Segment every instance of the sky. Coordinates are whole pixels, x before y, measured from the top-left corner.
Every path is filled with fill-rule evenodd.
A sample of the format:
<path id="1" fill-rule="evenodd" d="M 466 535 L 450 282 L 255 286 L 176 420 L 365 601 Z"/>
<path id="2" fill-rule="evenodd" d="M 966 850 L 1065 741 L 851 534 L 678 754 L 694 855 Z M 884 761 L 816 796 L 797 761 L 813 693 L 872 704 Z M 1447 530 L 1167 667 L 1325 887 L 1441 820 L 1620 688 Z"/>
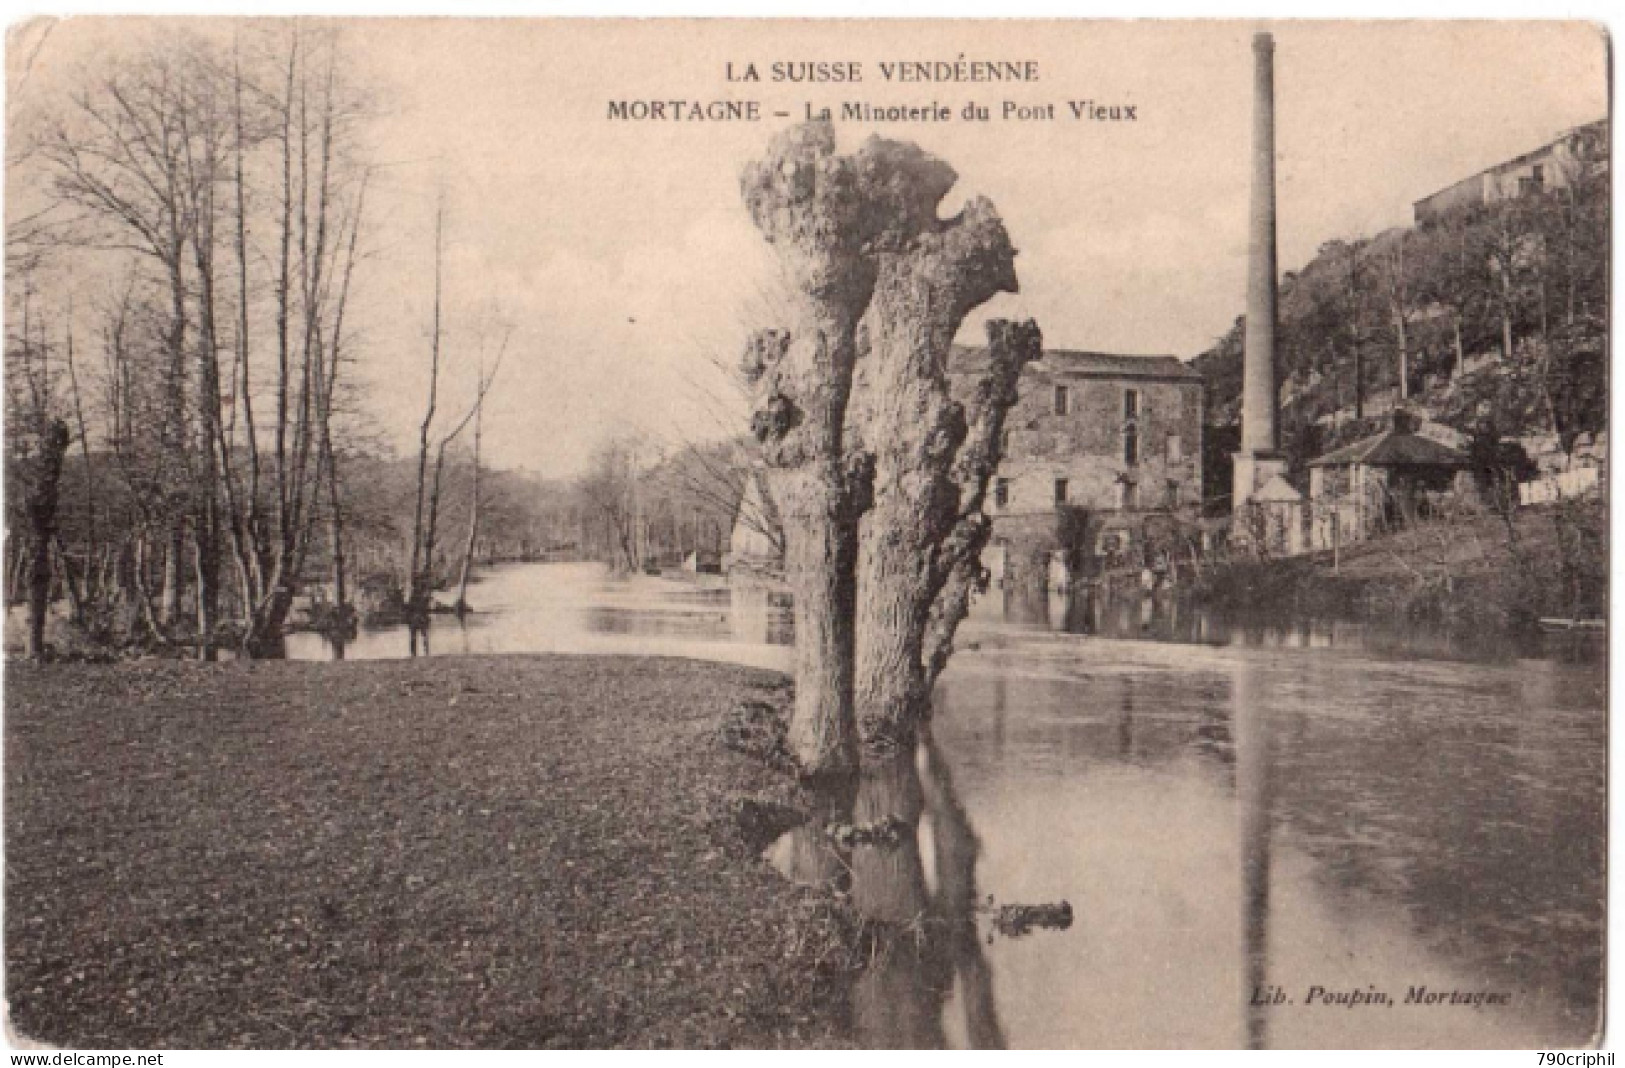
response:
<path id="1" fill-rule="evenodd" d="M 629 432 L 670 445 L 740 432 L 745 408 L 726 375 L 750 330 L 775 320 L 776 264 L 739 200 L 739 170 L 809 106 L 944 104 L 955 114 L 949 123 L 837 123 L 843 151 L 872 134 L 914 141 L 952 164 L 961 178 L 941 207 L 947 217 L 975 194 L 995 202 L 1018 250 L 1019 294 L 999 296 L 970 317 L 960 339 L 978 342 L 986 317 L 1036 318 L 1050 346 L 1193 357 L 1226 331 L 1244 306 L 1253 32 L 1267 27 L 1276 37 L 1279 252 L 1283 271 L 1301 267 L 1324 240 L 1369 235 L 1409 221 L 1413 200 L 1607 113 L 1606 39 L 1587 23 L 934 22 L 556 21 L 393 19 L 344 25 L 351 75 L 371 88 L 378 111 L 366 129 L 376 173 L 353 314 L 363 342 L 357 370 L 384 440 L 408 447 L 426 389 L 436 196 L 446 194 L 447 389 L 453 400 L 471 394 L 478 352 L 511 327 L 507 357 L 488 405 L 485 445 L 492 464 L 557 477 L 579 472 L 608 435 Z M 141 38 L 129 24 L 78 18 L 11 42 L 12 101 L 43 100 L 71 86 L 77 65 Z M 896 84 L 881 79 L 881 62 L 960 60 L 1035 61 L 1040 80 L 1023 84 Z M 611 121 L 611 100 L 760 100 L 764 120 L 752 123 Z M 729 83 L 724 65 L 766 72 L 774 61 L 862 63 L 863 84 Z M 1134 107 L 1135 122 L 1074 122 L 1070 100 Z M 1053 121 L 1001 120 L 1003 102 L 1054 107 Z M 964 123 L 958 114 L 970 100 L 989 106 L 993 122 Z M 28 79 L 17 78 L 26 45 Z"/>

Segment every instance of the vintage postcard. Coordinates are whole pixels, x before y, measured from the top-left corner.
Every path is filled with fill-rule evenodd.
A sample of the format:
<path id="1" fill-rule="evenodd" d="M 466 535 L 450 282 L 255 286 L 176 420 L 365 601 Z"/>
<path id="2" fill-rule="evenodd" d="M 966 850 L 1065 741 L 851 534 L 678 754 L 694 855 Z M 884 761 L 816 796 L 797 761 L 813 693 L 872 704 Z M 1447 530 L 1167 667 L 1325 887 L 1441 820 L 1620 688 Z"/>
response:
<path id="1" fill-rule="evenodd" d="M 6 40 L 4 1001 L 12 1046 L 128 1051 L 146 1065 L 162 1050 L 681 1047 L 1568 1049 L 1604 1041 L 1611 139 L 1609 38 L 1587 22 L 373 20 L 88 17 L 17 22 Z"/>

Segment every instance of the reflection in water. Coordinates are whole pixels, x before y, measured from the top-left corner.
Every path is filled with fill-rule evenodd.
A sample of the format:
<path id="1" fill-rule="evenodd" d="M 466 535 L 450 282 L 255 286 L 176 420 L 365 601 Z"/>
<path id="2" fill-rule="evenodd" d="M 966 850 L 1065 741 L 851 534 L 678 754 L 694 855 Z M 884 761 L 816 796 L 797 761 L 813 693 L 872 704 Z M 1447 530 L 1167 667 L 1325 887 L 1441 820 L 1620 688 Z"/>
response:
<path id="1" fill-rule="evenodd" d="M 874 952 L 851 992 L 855 1036 L 863 1048 L 949 1049 L 949 1020 L 968 1049 L 1005 1048 L 993 991 L 992 973 L 985 958 L 976 920 L 978 900 L 975 872 L 980 846 L 965 810 L 955 797 L 947 765 L 926 731 L 916 752 L 865 769 L 853 789 L 825 794 L 822 815 L 860 830 L 848 847 L 827 835 L 819 818 L 789 832 L 769 849 L 769 858 L 784 875 L 800 883 L 838 886 L 846 890 L 859 914 L 876 925 Z M 869 837 L 864 829 L 897 827 L 898 834 Z"/>
<path id="2" fill-rule="evenodd" d="M 1606 743 L 1604 646 L 1509 642 L 1321 621 L 1227 620 L 1168 598 L 1037 597 L 990 590 L 962 633 L 961 650 L 936 690 L 932 736 L 920 754 L 827 800 L 828 810 L 774 847 L 781 868 L 811 883 L 834 883 L 920 937 L 901 939 L 852 995 L 865 1044 L 1011 1045 L 1017 1047 L 1580 1046 L 1594 1035 L 1602 980 Z M 589 565 L 530 565 L 494 569 L 476 590 L 480 611 L 455 632 L 450 617 L 436 617 L 433 654 L 531 652 L 670 654 L 787 668 L 790 613 L 768 596 L 642 576 L 613 580 Z M 1410 986 L 1509 992 L 1506 1008 L 1307 1009 L 1301 1002 L 1313 984 L 1332 989 L 1382 988 L 1401 1000 Z M 991 891 L 1003 902 L 1071 902 L 1080 920 L 1071 930 L 978 942 L 977 899 Z M 874 844 L 832 850 L 822 826 L 894 814 L 910 829 L 901 849 L 883 857 Z M 405 628 L 361 633 L 344 650 L 350 659 L 408 654 Z M 332 655 L 315 635 L 290 636 L 291 657 Z M 1257 986 L 1281 989 L 1298 1004 L 1251 1005 Z"/>
<path id="3" fill-rule="evenodd" d="M 643 575 L 615 577 L 594 564 L 520 564 L 498 566 L 484 573 L 469 595 L 477 610 L 462 617 L 436 613 L 417 631 L 405 625 L 362 628 L 340 651 L 323 634 L 299 633 L 288 636 L 288 655 L 295 659 L 372 659 L 416 656 L 546 652 L 666 654 L 738 661 L 756 666 L 780 668 L 788 663 L 785 647 L 794 639 L 790 609 L 774 594 L 765 590 L 731 590 L 711 576 L 691 576 L 682 581 Z"/>
<path id="4" fill-rule="evenodd" d="M 971 624 L 1013 625 L 1086 636 L 1220 646 L 1360 652 L 1409 658 L 1423 657 L 1499 662 L 1510 659 L 1551 658 L 1594 663 L 1604 658 L 1606 644 L 1601 633 L 1578 631 L 1511 635 L 1480 630 L 1459 631 L 1401 619 L 1380 624 L 1329 619 L 1290 618 L 1274 612 L 1234 615 L 1186 603 L 1170 591 L 1110 593 L 1089 586 L 1067 593 L 1017 586 L 991 590 L 972 607 Z"/>
<path id="5" fill-rule="evenodd" d="M 1240 826 L 1245 977 L 1242 987 L 1245 1001 L 1247 1048 L 1268 1049 L 1266 988 L 1268 980 L 1268 923 L 1270 880 L 1270 842 L 1273 798 L 1271 746 L 1272 734 L 1264 720 L 1265 706 L 1256 693 L 1253 664 L 1244 661 L 1237 665 L 1233 678 L 1233 718 L 1236 736 L 1235 759 L 1236 791 L 1240 814 Z"/>
<path id="6" fill-rule="evenodd" d="M 1085 919 L 1086 956 L 1071 932 L 1046 944 L 988 947 L 1004 1030 L 1013 1046 L 1523 1046 L 1587 1042 L 1597 1021 L 1600 978 L 1604 759 L 1601 673 L 1553 663 L 1496 668 L 1176 649 L 1151 645 L 1084 646 L 1044 637 L 1000 643 L 996 654 L 943 680 L 933 730 L 986 844 L 977 874 L 1001 899 L 1070 899 Z M 1513 998 L 1506 1008 L 1445 1010 L 1402 1004 L 1411 985 L 1436 990 L 1501 990 Z M 1304 1004 L 1314 984 L 1331 991 L 1379 989 L 1402 1003 L 1376 1011 Z M 1253 991 L 1277 989 L 1293 1004 L 1253 1004 Z"/>
<path id="7" fill-rule="evenodd" d="M 317 633 L 290 634 L 286 654 L 293 659 L 363 659 L 431 655 L 431 632 L 456 626 L 464 640 L 439 648 L 440 653 L 570 652 L 648 652 L 737 661 L 775 667 L 788 663 L 786 653 L 763 654 L 794 642 L 793 615 L 785 595 L 759 586 L 730 587 L 710 575 L 678 580 L 639 575 L 614 578 L 594 564 L 530 564 L 493 567 L 476 585 L 478 611 L 462 619 L 436 615 L 416 634 L 405 625 L 363 629 L 353 639 L 337 644 Z M 1601 664 L 1607 644 L 1597 632 L 1538 633 L 1516 637 L 1480 632 L 1463 633 L 1401 622 L 1382 626 L 1333 620 L 1283 619 L 1273 614 L 1234 618 L 1185 603 L 1167 593 L 1110 595 L 1088 587 L 1068 593 L 1007 587 L 991 590 L 976 602 L 963 632 L 966 645 L 986 630 L 1035 629 L 1084 636 L 1213 646 L 1330 651 L 1406 659 L 1429 658 L 1497 663 L 1518 659 L 1550 659 Z"/>

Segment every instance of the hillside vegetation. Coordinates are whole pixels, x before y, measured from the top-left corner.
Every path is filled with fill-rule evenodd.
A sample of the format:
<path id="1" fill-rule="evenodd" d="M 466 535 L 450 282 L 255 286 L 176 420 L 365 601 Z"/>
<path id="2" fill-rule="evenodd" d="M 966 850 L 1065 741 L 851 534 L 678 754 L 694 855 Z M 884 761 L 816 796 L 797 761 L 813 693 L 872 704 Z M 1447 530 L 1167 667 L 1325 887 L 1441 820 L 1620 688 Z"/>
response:
<path id="1" fill-rule="evenodd" d="M 1222 607 L 1352 619 L 1409 619 L 1448 626 L 1514 631 L 1532 628 L 1541 618 L 1594 619 L 1606 617 L 1608 581 L 1607 501 L 1593 498 L 1517 510 L 1467 507 L 1330 552 L 1280 559 L 1237 560 L 1206 572 L 1198 582 L 1197 599 Z"/>
<path id="2" fill-rule="evenodd" d="M 1327 241 L 1307 266 L 1282 278 L 1278 365 L 1282 404 L 1282 447 L 1300 478 L 1306 461 L 1337 445 L 1377 431 L 1395 403 L 1406 403 L 1470 437 L 1552 439 L 1562 453 L 1571 453 L 1577 440 L 1606 428 L 1609 180 L 1605 129 L 1599 141 L 1581 139 L 1572 164 L 1543 188 L 1491 204 L 1457 208 L 1420 227 L 1391 229 L 1373 237 Z M 1206 381 L 1208 423 L 1221 428 L 1239 421 L 1244 319 L 1239 317 L 1230 331 L 1194 362 Z"/>

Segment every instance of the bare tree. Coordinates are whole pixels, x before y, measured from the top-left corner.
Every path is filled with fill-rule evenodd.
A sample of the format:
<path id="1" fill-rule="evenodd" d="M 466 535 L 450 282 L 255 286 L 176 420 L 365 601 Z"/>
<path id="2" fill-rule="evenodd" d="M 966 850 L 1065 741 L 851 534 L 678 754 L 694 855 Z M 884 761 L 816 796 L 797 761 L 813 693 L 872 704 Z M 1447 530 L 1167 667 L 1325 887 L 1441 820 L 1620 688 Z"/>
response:
<path id="1" fill-rule="evenodd" d="M 274 649 L 303 574 L 326 492 L 330 520 L 334 514 L 333 400 L 339 379 L 343 308 L 355 263 L 363 178 L 347 165 L 348 121 L 358 111 L 354 92 L 341 81 L 337 35 L 286 22 L 268 26 L 253 57 L 234 41 L 229 57 L 204 36 L 182 35 L 108 67 L 48 128 L 39 150 L 61 218 L 55 233 L 68 246 L 135 260 L 109 353 L 109 437 L 123 473 L 138 477 L 143 539 L 149 521 L 163 526 L 160 627 L 173 632 L 183 619 L 182 589 L 193 587 L 198 654 L 212 657 L 233 599 L 240 615 L 245 649 Z M 137 345 L 158 293 L 163 295 L 156 458 L 145 456 L 146 361 Z M 256 231 L 274 235 L 271 254 L 258 255 L 249 238 Z M 274 319 L 271 343 L 255 344 L 256 324 Z M 275 311 L 262 321 L 253 306 L 267 292 Z M 332 525 L 336 569 L 342 570 L 341 530 Z M 235 598 L 223 578 L 228 561 L 236 565 Z M 275 362 L 270 375 L 255 366 L 255 356 Z"/>
<path id="2" fill-rule="evenodd" d="M 596 450 L 588 471 L 577 483 L 577 492 L 589 511 L 597 516 L 603 525 L 609 541 L 610 565 L 615 571 L 637 571 L 638 559 L 636 518 L 632 492 L 634 450 L 626 439 L 616 439 L 603 444 Z"/>
<path id="3" fill-rule="evenodd" d="M 1500 328 L 1503 365 L 1509 363 L 1516 354 L 1518 320 L 1532 289 L 1541 290 L 1543 244 L 1533 231 L 1533 210 L 1518 197 L 1489 206 L 1484 217 L 1482 250 L 1487 260 L 1487 271 L 1484 276 L 1486 304 L 1493 310 Z"/>
<path id="4" fill-rule="evenodd" d="M 1015 291 L 1014 250 L 992 203 L 979 197 L 949 222 L 938 222 L 937 205 L 958 178 L 952 167 L 909 146 L 900 146 L 894 182 L 909 198 L 894 248 L 882 253 L 873 299 L 864 322 L 868 346 L 850 414 L 855 437 L 874 458 L 874 504 L 862 522 L 858 580 L 855 702 L 863 741 L 906 743 L 925 711 L 929 695 L 922 647 L 932 606 L 953 570 L 941 547 L 960 522 L 960 487 L 953 468 L 969 429 L 964 405 L 952 396 L 948 363 L 951 344 L 966 314 L 998 293 Z M 1000 345 L 989 352 L 1003 358 L 1020 351 Z M 999 374 L 991 362 L 975 374 Z"/>
<path id="5" fill-rule="evenodd" d="M 1413 312 L 1411 277 L 1407 270 L 1405 254 L 1406 232 L 1402 230 L 1394 237 L 1392 249 L 1384 256 L 1381 264 L 1383 291 L 1393 329 L 1397 359 L 1398 398 L 1402 401 L 1409 399 L 1411 368 L 1408 333 L 1408 325 Z"/>
<path id="6" fill-rule="evenodd" d="M 742 187 L 755 223 L 779 254 L 796 294 L 787 330 L 759 331 L 747 345 L 743 370 L 757 391 L 753 424 L 785 531 L 786 576 L 796 600 L 796 704 L 790 728 L 790 747 L 807 773 L 847 770 L 857 762 L 857 692 L 870 741 L 900 740 L 914 728 L 976 581 L 986 536 L 980 496 L 997 461 L 997 441 L 1020 367 L 1037 349 L 1037 328 L 998 326 L 971 413 L 953 396 L 946 362 L 953 337 L 968 312 L 1001 290 L 1014 290 L 1013 250 L 991 204 L 978 199 L 953 221 L 938 221 L 936 207 L 957 178 L 951 168 L 912 145 L 870 138 L 853 156 L 837 157 L 831 125 L 812 122 L 775 137 L 764 160 L 747 168 Z M 975 446 L 960 459 L 974 419 Z"/>
<path id="7" fill-rule="evenodd" d="M 67 241 L 94 248 L 130 251 L 153 262 L 167 285 L 169 310 L 164 342 L 168 360 L 164 373 L 165 402 L 159 434 L 174 473 L 184 471 L 188 463 L 186 396 L 186 348 L 189 322 L 187 246 L 193 235 L 197 175 L 186 168 L 187 114 L 196 96 L 184 49 L 175 44 L 103 73 L 95 84 L 76 94 L 66 114 L 59 116 L 40 140 L 41 157 L 51 169 L 53 193 L 74 215 L 59 232 Z M 173 626 L 179 615 L 184 576 L 182 562 L 189 517 L 183 511 L 169 515 L 164 560 L 163 623 Z"/>
<path id="8" fill-rule="evenodd" d="M 766 330 L 752 337 L 744 358 L 745 376 L 759 391 L 751 426 L 762 445 L 769 486 L 785 522 L 786 576 L 795 597 L 796 649 L 796 704 L 790 727 L 790 746 L 806 772 L 817 774 L 851 769 L 857 761 L 853 705 L 853 648 L 858 518 L 868 503 L 868 473 L 847 463 L 843 429 L 857 354 L 856 332 L 873 290 L 877 270 L 868 246 L 880 233 L 888 161 L 868 145 L 855 157 L 835 156 L 833 126 L 823 123 L 795 127 L 775 137 L 764 159 L 746 167 L 741 186 L 754 223 L 778 253 L 795 293 L 788 330 Z"/>
<path id="9" fill-rule="evenodd" d="M 30 277 L 25 273 L 11 321 L 16 324 L 6 339 L 6 400 L 7 404 L 6 471 L 9 501 L 22 503 L 21 523 L 9 523 L 8 566 L 23 589 L 27 607 L 27 655 L 37 660 L 45 655 L 45 629 L 53 578 L 52 559 L 57 540 L 57 515 L 64 460 L 71 441 L 68 426 L 58 413 L 57 368 L 52 365 L 43 325 L 37 323 Z"/>
<path id="10" fill-rule="evenodd" d="M 510 335 L 505 333 L 494 363 L 487 374 L 481 359 L 475 398 L 466 412 L 453 427 L 439 438 L 432 468 L 426 471 L 426 452 L 420 452 L 418 498 L 415 527 L 413 576 L 408 608 L 414 623 L 420 626 L 426 622 L 435 579 L 435 564 L 444 474 L 448 449 L 481 414 L 486 397 L 498 375 Z M 431 382 L 430 417 L 420 426 L 425 435 L 431 422 L 436 386 Z M 437 338 L 439 331 L 439 285 L 437 279 L 436 328 Z M 439 372 L 439 345 L 437 339 L 434 360 L 436 378 Z M 422 447 L 428 448 L 425 436 Z M 476 482 L 478 477 L 476 453 Z"/>
<path id="11" fill-rule="evenodd" d="M 419 426 L 416 492 L 409 575 L 408 610 L 415 618 L 426 615 L 432 582 L 430 573 L 432 569 L 433 536 L 428 514 L 430 435 L 437 409 L 441 360 L 442 322 L 444 213 L 444 196 L 442 192 L 436 211 L 435 227 L 434 280 L 429 379 L 424 414 Z"/>
<path id="12" fill-rule="evenodd" d="M 467 595 L 471 569 L 480 528 L 481 508 L 481 453 L 483 434 L 483 410 L 485 398 L 500 367 L 502 352 L 498 352 L 497 364 L 488 375 L 482 354 L 478 369 L 478 388 L 472 411 L 473 417 L 473 440 L 468 527 L 459 574 L 459 591 L 455 610 L 461 615 L 469 610 Z"/>
<path id="13" fill-rule="evenodd" d="M 28 475 L 27 509 L 31 547 L 28 587 L 28 655 L 36 660 L 45 654 L 44 632 L 52 577 L 51 557 L 56 538 L 56 517 L 63 462 L 70 442 L 70 435 L 66 422 L 52 417 L 45 420 L 39 432 Z"/>

